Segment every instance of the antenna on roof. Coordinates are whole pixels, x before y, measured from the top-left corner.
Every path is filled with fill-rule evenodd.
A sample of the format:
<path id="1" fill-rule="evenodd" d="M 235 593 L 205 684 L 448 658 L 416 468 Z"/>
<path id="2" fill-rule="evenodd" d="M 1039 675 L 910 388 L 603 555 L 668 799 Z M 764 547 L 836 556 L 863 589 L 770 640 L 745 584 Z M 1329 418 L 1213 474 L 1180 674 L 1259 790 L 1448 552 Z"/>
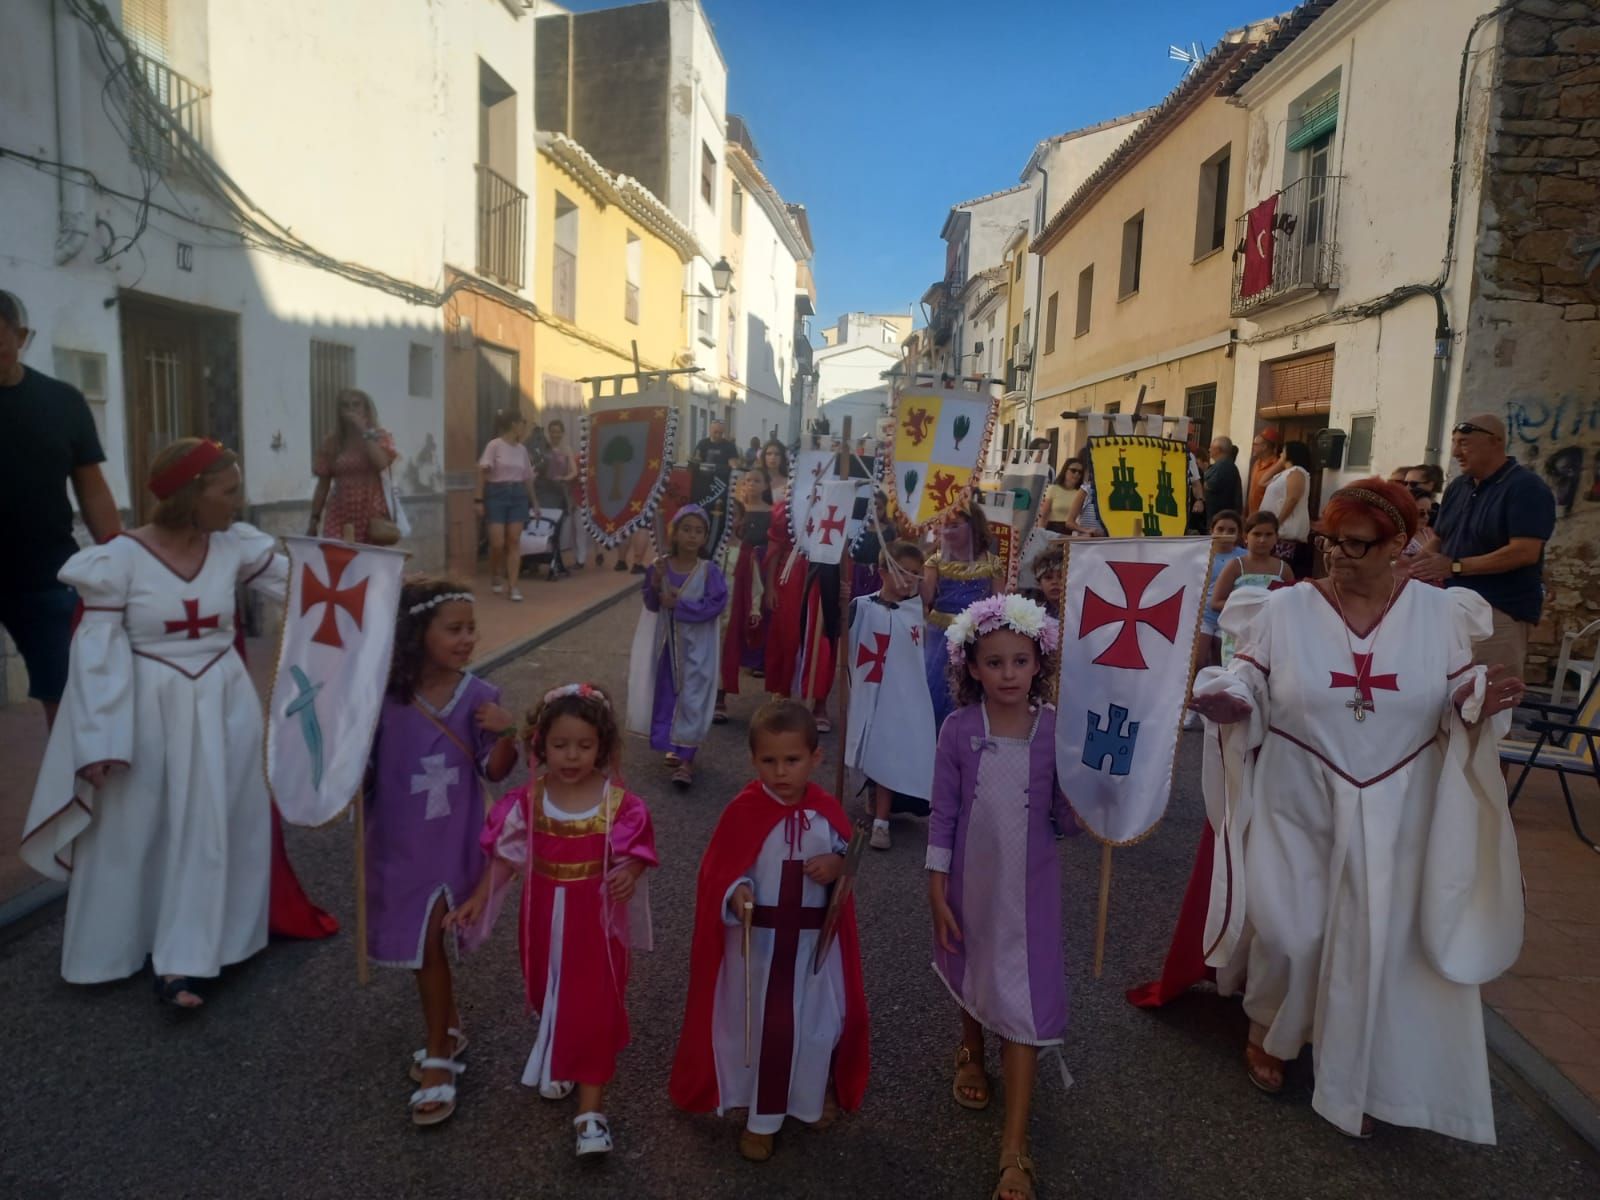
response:
<path id="1" fill-rule="evenodd" d="M 1205 49 L 1203 43 L 1192 42 L 1187 50 L 1177 45 L 1169 45 L 1169 59 L 1186 64 L 1185 75 L 1193 71 L 1205 57 Z"/>

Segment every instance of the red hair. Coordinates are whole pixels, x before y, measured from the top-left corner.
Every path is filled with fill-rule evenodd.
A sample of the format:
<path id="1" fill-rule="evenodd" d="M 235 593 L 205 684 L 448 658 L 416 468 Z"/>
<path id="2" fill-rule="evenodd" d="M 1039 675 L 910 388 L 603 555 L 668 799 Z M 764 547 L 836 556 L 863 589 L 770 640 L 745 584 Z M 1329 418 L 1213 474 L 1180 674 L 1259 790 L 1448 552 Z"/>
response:
<path id="1" fill-rule="evenodd" d="M 1317 526 L 1318 532 L 1332 536 L 1342 522 L 1352 517 L 1365 517 L 1373 522 L 1382 541 L 1404 533 L 1408 538 L 1414 535 L 1420 522 L 1417 506 L 1409 491 L 1402 485 L 1374 476 L 1358 480 L 1337 490 L 1324 505 Z"/>

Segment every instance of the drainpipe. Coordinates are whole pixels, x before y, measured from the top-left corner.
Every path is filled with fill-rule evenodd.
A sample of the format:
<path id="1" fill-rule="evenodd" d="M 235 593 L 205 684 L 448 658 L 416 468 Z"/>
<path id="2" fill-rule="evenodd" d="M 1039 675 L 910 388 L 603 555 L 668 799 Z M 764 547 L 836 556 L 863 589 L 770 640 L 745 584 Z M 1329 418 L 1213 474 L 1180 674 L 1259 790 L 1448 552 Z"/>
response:
<path id="1" fill-rule="evenodd" d="M 1034 438 L 1034 397 L 1038 365 L 1041 349 L 1039 341 L 1042 313 L 1043 264 L 1042 255 L 1036 276 L 1035 301 L 1033 308 L 1034 324 L 1030 346 L 1029 380 L 1025 443 Z M 1048 221 L 1048 205 L 1049 173 L 1047 168 L 1040 166 L 1039 171 L 1043 178 L 1039 210 Z"/>
<path id="2" fill-rule="evenodd" d="M 57 159 L 68 167 L 81 166 L 83 161 L 83 127 L 81 107 L 82 94 L 77 23 L 62 0 L 57 0 L 53 6 L 52 35 L 53 40 L 56 138 Z M 57 176 L 58 204 L 58 224 L 54 260 L 59 267 L 76 257 L 88 240 L 89 229 L 86 211 L 86 188 L 81 179 L 62 169 Z"/>
<path id="3" fill-rule="evenodd" d="M 1425 462 L 1438 466 L 1443 460 L 1443 437 L 1448 399 L 1448 388 L 1452 335 L 1442 294 L 1435 290 L 1434 295 L 1437 311 L 1427 439 L 1425 447 Z"/>

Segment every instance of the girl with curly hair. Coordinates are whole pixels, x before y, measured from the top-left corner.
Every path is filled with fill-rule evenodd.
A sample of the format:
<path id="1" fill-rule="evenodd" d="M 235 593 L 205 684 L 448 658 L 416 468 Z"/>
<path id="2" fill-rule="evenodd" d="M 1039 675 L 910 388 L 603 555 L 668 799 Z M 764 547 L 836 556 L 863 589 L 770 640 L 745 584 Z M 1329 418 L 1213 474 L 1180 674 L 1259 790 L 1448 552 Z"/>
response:
<path id="1" fill-rule="evenodd" d="M 955 1054 L 954 1101 L 966 1109 L 987 1108 L 992 1092 L 984 1064 L 986 1031 L 1001 1038 L 1005 1110 L 996 1198 L 1023 1200 L 1034 1195 L 1034 1166 L 1026 1151 L 1029 1111 L 1039 1052 L 1062 1044 L 1068 1015 L 1061 912 L 1061 882 L 1055 828 L 1067 829 L 1072 819 L 1056 775 L 1054 686 L 1060 627 L 1037 602 L 1015 594 L 983 598 L 959 613 L 945 634 L 952 689 L 960 706 L 943 724 L 938 739 L 926 862 L 935 941 L 934 967 L 960 1008 L 961 1040 Z"/>
<path id="2" fill-rule="evenodd" d="M 647 890 L 640 885 L 644 869 L 658 865 L 650 816 L 643 802 L 611 776 L 619 765 L 620 734 L 608 695 L 590 683 L 575 683 L 552 689 L 530 715 L 526 746 L 534 777 L 527 786 L 509 791 L 492 812 L 481 841 L 494 860 L 471 898 L 450 916 L 450 924 L 469 930 L 470 945 L 481 943 L 516 874 L 524 876 L 519 938 L 527 1004 L 539 1026 L 520 1082 L 556 1102 L 577 1090 L 576 1151 L 580 1157 L 607 1154 L 614 1145 L 603 1108 L 604 1088 L 614 1077 L 616 1055 L 630 1043 L 625 997 L 631 947 L 650 948 L 651 932 Z"/>
<path id="3" fill-rule="evenodd" d="M 376 964 L 415 971 L 427 1030 L 427 1045 L 413 1055 L 412 1078 L 419 1085 L 409 1098 L 414 1124 L 434 1125 L 453 1115 L 461 1054 L 466 1048 L 446 949 L 445 916 L 476 889 L 487 861 L 478 840 L 482 813 L 478 778 L 502 781 L 516 763 L 513 716 L 500 705 L 500 691 L 466 671 L 477 641 L 472 595 L 454 580 L 421 578 L 409 581 L 402 587 L 389 683 L 374 742 L 366 803 L 366 887 L 369 909 L 368 954 Z"/>

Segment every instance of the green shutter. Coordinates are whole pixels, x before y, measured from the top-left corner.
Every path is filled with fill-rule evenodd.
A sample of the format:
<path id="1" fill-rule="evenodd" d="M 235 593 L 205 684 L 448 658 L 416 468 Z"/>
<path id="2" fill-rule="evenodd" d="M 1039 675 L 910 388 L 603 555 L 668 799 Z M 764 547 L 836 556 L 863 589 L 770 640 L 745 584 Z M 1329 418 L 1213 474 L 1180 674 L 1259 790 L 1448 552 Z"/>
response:
<path id="1" fill-rule="evenodd" d="M 1297 151 L 1325 136 L 1336 128 L 1338 115 L 1338 92 L 1334 93 L 1306 110 L 1302 113 L 1296 126 L 1289 136 L 1287 142 L 1288 151 Z"/>

